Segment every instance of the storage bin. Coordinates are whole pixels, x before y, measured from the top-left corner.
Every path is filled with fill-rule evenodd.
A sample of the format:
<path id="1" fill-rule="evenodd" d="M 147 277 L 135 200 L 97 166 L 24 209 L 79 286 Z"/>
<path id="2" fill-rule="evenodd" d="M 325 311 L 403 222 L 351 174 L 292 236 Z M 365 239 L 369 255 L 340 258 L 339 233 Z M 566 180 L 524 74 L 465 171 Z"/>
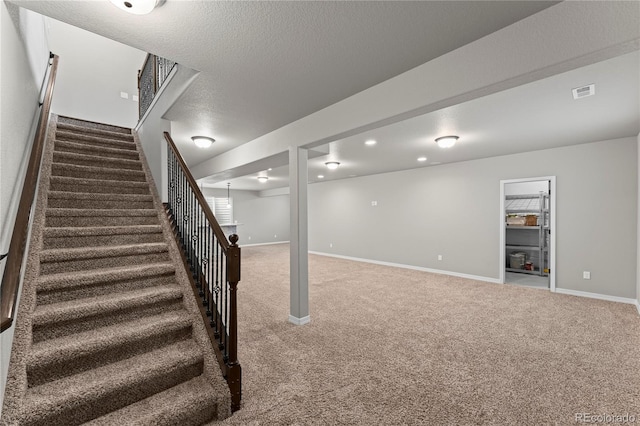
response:
<path id="1" fill-rule="evenodd" d="M 525 224 L 525 217 L 519 216 L 507 216 L 506 219 L 506 223 L 507 225 L 518 226 L 524 226 Z"/>
<path id="2" fill-rule="evenodd" d="M 523 269 L 525 264 L 526 254 L 521 252 L 510 253 L 510 268 L 515 269 Z"/>
<path id="3" fill-rule="evenodd" d="M 525 226 L 536 226 L 538 223 L 538 217 L 535 215 L 527 215 L 525 219 Z"/>

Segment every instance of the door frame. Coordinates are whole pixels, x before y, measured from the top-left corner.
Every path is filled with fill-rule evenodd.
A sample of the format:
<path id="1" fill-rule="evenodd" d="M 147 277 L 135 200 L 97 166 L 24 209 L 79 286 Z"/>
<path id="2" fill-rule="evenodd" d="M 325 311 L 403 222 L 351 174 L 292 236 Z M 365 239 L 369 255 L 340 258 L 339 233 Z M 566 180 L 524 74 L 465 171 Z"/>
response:
<path id="1" fill-rule="evenodd" d="M 550 195 L 549 199 L 550 205 L 550 227 L 549 256 L 549 266 L 550 270 L 549 277 L 549 288 L 551 292 L 556 292 L 556 195 L 556 176 L 545 176 L 543 177 L 537 177 L 502 180 L 500 182 L 500 215 L 499 222 L 500 226 L 499 267 L 499 282 L 504 284 L 506 275 L 505 271 L 506 263 L 506 229 L 505 206 L 505 184 L 541 181 L 549 181 L 549 187 Z"/>

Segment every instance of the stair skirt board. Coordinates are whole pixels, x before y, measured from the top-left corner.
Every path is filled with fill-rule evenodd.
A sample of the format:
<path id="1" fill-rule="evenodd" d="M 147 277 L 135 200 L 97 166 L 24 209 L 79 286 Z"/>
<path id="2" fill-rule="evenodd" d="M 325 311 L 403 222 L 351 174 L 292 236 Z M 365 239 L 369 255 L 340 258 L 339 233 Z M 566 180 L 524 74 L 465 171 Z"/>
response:
<path id="1" fill-rule="evenodd" d="M 218 365 L 178 250 L 137 137 L 130 129 L 52 115 L 44 155 L 21 300 L 15 324 L 15 334 L 0 425 L 21 425 L 82 424 L 103 425 L 128 423 L 200 425 L 229 417 L 231 404 L 229 390 Z"/>

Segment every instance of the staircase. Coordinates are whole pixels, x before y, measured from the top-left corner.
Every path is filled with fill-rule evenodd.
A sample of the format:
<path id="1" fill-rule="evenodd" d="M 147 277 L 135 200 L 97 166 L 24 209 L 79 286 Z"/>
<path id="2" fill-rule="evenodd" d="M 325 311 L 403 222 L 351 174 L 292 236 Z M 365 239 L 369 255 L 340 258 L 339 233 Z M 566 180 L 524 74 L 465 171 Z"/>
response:
<path id="1" fill-rule="evenodd" d="M 147 424 L 162 425 L 201 425 L 230 415 L 230 393 L 218 366 L 167 222 L 137 141 L 128 129 L 54 116 L 49 136 L 55 131 L 55 141 L 48 140 L 44 157 L 39 200 L 46 200 L 36 210 L 29 259 L 18 317 L 1 425 Z"/>

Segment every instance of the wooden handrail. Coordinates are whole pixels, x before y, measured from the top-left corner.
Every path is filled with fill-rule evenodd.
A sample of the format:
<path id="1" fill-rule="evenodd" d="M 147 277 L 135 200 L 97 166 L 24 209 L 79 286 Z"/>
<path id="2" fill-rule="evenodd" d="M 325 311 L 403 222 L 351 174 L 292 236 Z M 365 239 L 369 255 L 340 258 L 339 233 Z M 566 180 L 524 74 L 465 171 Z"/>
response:
<path id="1" fill-rule="evenodd" d="M 37 187 L 43 150 L 47 132 L 52 99 L 59 59 L 58 55 L 50 54 L 50 59 L 53 59 L 44 97 L 26 173 L 8 253 L 6 260 L 7 262 L 0 286 L 0 311 L 1 325 L 0 332 L 4 331 L 10 327 L 14 320 L 22 266 L 25 250 L 30 213 Z"/>
<path id="2" fill-rule="evenodd" d="M 202 208 L 207 219 L 212 226 L 216 237 L 220 243 L 225 254 L 227 254 L 229 250 L 230 244 L 226 236 L 215 218 L 215 217 L 199 188 L 182 157 L 176 147 L 169 133 L 164 131 L 164 136 L 180 165 L 190 186 Z"/>
<path id="3" fill-rule="evenodd" d="M 170 149 L 167 156 L 170 177 L 169 198 L 166 208 L 168 216 L 171 221 L 176 242 L 181 249 L 185 268 L 190 272 L 189 277 L 195 297 L 201 298 L 200 309 L 213 348 L 231 393 L 231 408 L 233 412 L 240 408 L 242 375 L 241 366 L 238 360 L 238 343 L 237 286 L 241 278 L 241 249 L 238 245 L 238 236 L 233 234 L 227 239 L 173 141 L 169 133 L 165 132 L 164 136 Z M 213 251 L 208 244 L 214 244 L 224 255 L 224 264 L 219 256 L 216 268 L 224 266 L 224 272 L 215 270 L 215 280 L 211 270 L 206 270 L 217 261 L 210 262 L 209 256 Z M 203 226 L 202 215 L 204 215 L 204 228 L 213 230 L 214 238 L 210 238 L 208 231 L 204 237 L 198 234 Z M 222 282 L 222 288 L 218 283 L 218 276 Z"/>

